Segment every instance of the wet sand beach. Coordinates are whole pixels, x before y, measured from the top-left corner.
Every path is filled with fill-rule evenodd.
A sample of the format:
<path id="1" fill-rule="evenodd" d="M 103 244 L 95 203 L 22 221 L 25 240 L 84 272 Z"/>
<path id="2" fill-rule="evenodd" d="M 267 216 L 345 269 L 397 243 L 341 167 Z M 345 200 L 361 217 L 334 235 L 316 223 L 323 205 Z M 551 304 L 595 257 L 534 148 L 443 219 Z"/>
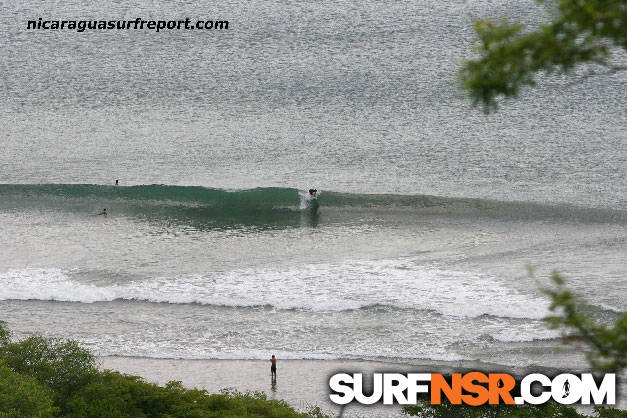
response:
<path id="1" fill-rule="evenodd" d="M 341 408 L 329 401 L 328 380 L 331 375 L 338 372 L 362 372 L 370 377 L 372 372 L 422 372 L 435 371 L 444 373 L 489 368 L 493 371 L 499 370 L 497 366 L 467 362 L 451 362 L 447 364 L 424 362 L 413 364 L 355 360 L 278 360 L 276 384 L 272 384 L 270 373 L 270 361 L 256 360 L 195 360 L 108 356 L 99 358 L 101 368 L 116 370 L 129 374 L 138 375 L 150 382 L 164 384 L 171 380 L 179 380 L 187 387 L 195 387 L 205 389 L 211 393 L 216 393 L 225 388 L 234 388 L 241 392 L 252 391 L 263 391 L 272 399 L 284 400 L 297 409 L 305 411 L 312 406 L 318 406 L 327 412 L 339 414 Z M 401 409 L 397 406 L 363 406 L 353 403 L 346 407 L 343 416 L 401 416 Z M 515 373 L 527 373 L 522 369 L 514 369 Z"/>

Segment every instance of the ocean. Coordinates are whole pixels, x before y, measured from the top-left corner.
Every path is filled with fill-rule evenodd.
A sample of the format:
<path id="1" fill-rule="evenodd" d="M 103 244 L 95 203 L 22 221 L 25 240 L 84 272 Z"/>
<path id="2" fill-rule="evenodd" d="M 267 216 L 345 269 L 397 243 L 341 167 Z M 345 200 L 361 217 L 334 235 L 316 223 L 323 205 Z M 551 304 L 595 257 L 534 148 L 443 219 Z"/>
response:
<path id="1" fill-rule="evenodd" d="M 74 1 L 43 1 L 30 5 L 0 4 L 2 48 L 0 52 L 0 316 L 18 337 L 34 334 L 75 339 L 99 355 L 194 359 L 339 359 L 417 362 L 421 360 L 487 362 L 504 366 L 587 367 L 582 345 L 562 345 L 559 331 L 546 327 L 549 302 L 541 290 L 551 286 L 550 271 L 562 272 L 570 288 L 584 296 L 597 320 L 611 324 L 627 307 L 627 189 L 625 179 L 627 163 L 625 72 L 579 79 L 541 76 L 538 87 L 502 104 L 497 113 L 484 115 L 459 88 L 457 73 L 463 60 L 472 57 L 473 19 L 508 16 L 536 26 L 547 14 L 531 1 L 299 2 L 285 1 L 164 3 L 163 2 Z M 27 20 L 46 19 L 228 19 L 229 30 L 152 32 L 147 30 L 75 31 L 26 30 Z M 319 210 L 311 210 L 306 190 L 319 189 Z M 106 208 L 109 216 L 94 216 Z M 627 63 L 622 52 L 614 58 Z"/>

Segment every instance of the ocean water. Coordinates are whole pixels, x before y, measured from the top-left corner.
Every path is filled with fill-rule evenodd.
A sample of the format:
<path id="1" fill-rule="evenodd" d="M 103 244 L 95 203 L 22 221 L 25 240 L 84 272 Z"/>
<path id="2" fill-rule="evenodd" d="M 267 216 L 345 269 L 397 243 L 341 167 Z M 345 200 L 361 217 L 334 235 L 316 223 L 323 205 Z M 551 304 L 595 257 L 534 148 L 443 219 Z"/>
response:
<path id="1" fill-rule="evenodd" d="M 0 316 L 19 337 L 35 333 L 76 339 L 99 354 L 192 359 L 264 359 L 270 357 L 302 359 L 352 358 L 391 361 L 486 361 L 508 366 L 586 367 L 582 346 L 560 344 L 559 333 L 542 323 L 550 305 L 541 290 L 550 286 L 549 274 L 554 269 L 564 273 L 570 287 L 586 297 L 597 320 L 609 323 L 627 308 L 627 189 L 625 179 L 627 163 L 625 73 L 588 77 L 573 85 L 564 77 L 540 77 L 539 87 L 503 104 L 498 113 L 487 116 L 472 107 L 456 81 L 460 63 L 472 55 L 472 22 L 475 18 L 508 16 L 536 25 L 547 13 L 529 1 L 306 2 L 203 2 L 168 4 L 146 0 L 130 4 L 106 1 L 44 1 L 31 5 L 0 4 L 2 48 L 0 52 Z M 26 31 L 27 20 L 50 19 L 229 19 L 229 31 L 87 31 Z M 312 186 L 320 191 L 318 210 L 311 210 L 305 191 Z M 110 216 L 93 216 L 106 207 Z M 622 52 L 614 60 L 626 62 Z"/>

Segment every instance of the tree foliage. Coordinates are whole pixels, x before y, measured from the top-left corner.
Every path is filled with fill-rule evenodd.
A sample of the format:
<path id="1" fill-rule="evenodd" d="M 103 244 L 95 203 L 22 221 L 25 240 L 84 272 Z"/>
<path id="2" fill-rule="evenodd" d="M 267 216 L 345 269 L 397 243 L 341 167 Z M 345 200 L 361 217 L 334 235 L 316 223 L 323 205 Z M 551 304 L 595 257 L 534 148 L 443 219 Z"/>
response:
<path id="1" fill-rule="evenodd" d="M 0 321 L 0 347 L 1 347 L 7 344 L 11 341 L 11 331 L 7 328 L 6 324 L 7 325 L 5 321 Z"/>
<path id="2" fill-rule="evenodd" d="M 535 74 L 541 71 L 548 73 L 568 73 L 581 63 L 595 63 L 607 67 L 611 73 L 625 69 L 627 67 L 609 64 L 609 59 L 613 48 L 627 49 L 627 6 L 624 0 L 537 0 L 551 8 L 552 20 L 535 30 L 527 30 L 524 25 L 503 20 L 497 22 L 486 20 L 475 22 L 475 29 L 478 39 L 476 51 L 480 57 L 466 62 L 460 72 L 463 89 L 469 90 L 474 106 L 481 105 L 486 113 L 497 108 L 496 98 L 500 96 L 509 97 L 517 97 L 522 86 L 535 86 Z"/>
<path id="3" fill-rule="evenodd" d="M 57 416 L 59 408 L 54 406 L 53 395 L 52 390 L 38 382 L 35 378 L 17 373 L 13 371 L 5 365 L 0 363 L 0 417 L 6 418 L 11 417 L 36 417 L 45 418 Z"/>
<path id="4" fill-rule="evenodd" d="M 92 353 L 82 348 L 74 341 L 64 341 L 56 339 L 49 339 L 39 336 L 33 336 L 19 342 L 5 344 L 0 347 L 0 357 L 9 368 L 18 373 L 32 377 L 53 390 L 59 399 L 65 399 L 68 394 L 86 384 L 97 372 L 95 365 L 95 358 Z"/>
<path id="5" fill-rule="evenodd" d="M 534 418 L 538 417 L 569 418 L 583 418 L 574 408 L 561 405 L 554 403 L 548 403 L 541 405 L 513 406 L 509 405 L 486 405 L 482 406 L 454 405 L 444 400 L 440 405 L 433 405 L 425 401 L 420 405 L 404 408 L 404 412 L 409 415 L 418 416 L 425 418 Z"/>
<path id="6" fill-rule="evenodd" d="M 269 400 L 261 393 L 252 393 L 226 392 L 218 394 L 209 394 L 203 390 L 184 388 L 180 382 L 171 381 L 165 387 L 146 382 L 140 377 L 121 374 L 113 371 L 104 371 L 84 387 L 74 392 L 68 401 L 64 415 L 68 417 L 142 417 L 165 416 L 204 417 L 306 417 L 307 415 L 297 413 L 283 401 Z"/>
<path id="7" fill-rule="evenodd" d="M 556 289 L 548 289 L 543 292 L 551 297 L 552 303 L 549 309 L 555 314 L 544 319 L 554 328 L 561 327 L 571 332 L 564 337 L 567 342 L 576 339 L 584 342 L 589 346 L 588 359 L 591 365 L 601 371 L 619 373 L 627 366 L 627 312 L 620 313 L 618 319 L 613 326 L 605 326 L 597 323 L 589 316 L 586 303 L 566 288 L 564 280 L 559 274 L 554 272 L 552 276 L 553 281 L 556 285 Z"/>
<path id="8" fill-rule="evenodd" d="M 416 406 L 407 407 L 403 409 L 406 414 L 412 416 L 418 416 L 422 418 L 535 418 L 539 417 L 550 418 L 592 418 L 587 415 L 580 414 L 575 408 L 558 404 L 554 402 L 550 402 L 540 405 L 526 405 L 522 406 L 500 405 L 486 405 L 480 406 L 454 405 L 444 400 L 441 405 L 433 405 L 425 401 L 421 404 Z M 611 408 L 595 407 L 593 418 L 627 418 L 627 412 Z"/>

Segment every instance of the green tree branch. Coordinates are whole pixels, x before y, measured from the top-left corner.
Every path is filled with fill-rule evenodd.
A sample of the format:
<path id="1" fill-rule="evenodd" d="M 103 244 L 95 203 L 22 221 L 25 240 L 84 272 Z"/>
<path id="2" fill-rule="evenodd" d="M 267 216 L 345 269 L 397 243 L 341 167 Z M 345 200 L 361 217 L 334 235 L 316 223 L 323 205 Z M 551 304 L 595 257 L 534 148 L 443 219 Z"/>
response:
<path id="1" fill-rule="evenodd" d="M 555 11 L 553 20 L 534 31 L 525 31 L 525 26 L 521 24 L 512 24 L 505 21 L 494 22 L 489 20 L 475 22 L 475 31 L 478 37 L 476 52 L 480 55 L 477 59 L 466 61 L 460 72 L 462 87 L 469 91 L 474 106 L 481 106 L 486 114 L 496 109 L 498 96 L 517 98 L 522 86 L 535 86 L 535 75 L 539 72 L 566 74 L 579 64 L 586 63 L 594 63 L 606 66 L 613 72 L 623 71 L 626 67 L 622 65 L 613 65 L 608 62 L 612 45 L 627 49 L 627 6 L 625 0 L 557 0 L 553 2 L 542 0 L 538 3 L 549 3 L 555 7 Z"/>
<path id="2" fill-rule="evenodd" d="M 562 327 L 571 332 L 565 336 L 565 341 L 580 340 L 589 346 L 591 350 L 588 354 L 588 359 L 591 365 L 601 371 L 619 373 L 627 364 L 627 312 L 622 312 L 614 325 L 610 327 L 597 324 L 586 312 L 587 304 L 566 288 L 564 279 L 555 271 L 551 277 L 557 288 L 544 290 L 544 293 L 551 297 L 552 301 L 550 309 L 554 314 L 544 319 L 554 328 Z"/>

